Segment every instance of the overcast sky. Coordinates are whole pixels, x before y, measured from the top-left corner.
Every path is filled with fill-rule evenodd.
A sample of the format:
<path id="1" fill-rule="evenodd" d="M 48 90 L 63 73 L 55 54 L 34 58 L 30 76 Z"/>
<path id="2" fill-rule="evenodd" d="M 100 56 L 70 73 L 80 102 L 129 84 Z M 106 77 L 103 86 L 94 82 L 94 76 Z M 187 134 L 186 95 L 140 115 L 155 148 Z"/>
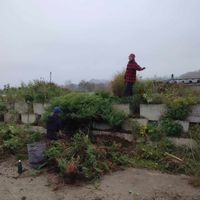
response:
<path id="1" fill-rule="evenodd" d="M 8 83 L 12 85 L 18 85 L 22 81 L 27 82 L 36 79 L 44 78 L 45 80 L 49 80 L 49 73 L 52 72 L 53 81 L 59 84 L 64 84 L 66 80 L 70 80 L 76 83 L 81 80 L 100 79 L 111 80 L 114 74 L 126 68 L 128 53 L 135 53 L 138 64 L 147 70 L 137 73 L 144 78 L 156 76 L 169 76 L 173 73 L 177 76 L 186 72 L 200 69 L 200 0 L 0 0 L 0 87 Z"/>

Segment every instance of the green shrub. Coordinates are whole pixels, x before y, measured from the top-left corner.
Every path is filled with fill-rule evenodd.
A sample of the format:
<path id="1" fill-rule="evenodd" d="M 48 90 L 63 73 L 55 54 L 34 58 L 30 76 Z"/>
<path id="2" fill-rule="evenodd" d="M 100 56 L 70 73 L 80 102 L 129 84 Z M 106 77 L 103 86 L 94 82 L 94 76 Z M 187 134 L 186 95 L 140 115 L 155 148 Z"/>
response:
<path id="1" fill-rule="evenodd" d="M 138 123 L 140 122 L 134 121 L 132 123 L 132 131 L 133 137 L 137 140 L 138 138 L 142 138 L 145 139 L 146 142 L 147 136 L 147 126 L 143 124 Z"/>
<path id="2" fill-rule="evenodd" d="M 111 82 L 111 87 L 114 95 L 119 97 L 123 97 L 124 95 L 125 88 L 124 77 L 124 71 L 122 72 L 120 72 L 116 74 Z"/>
<path id="3" fill-rule="evenodd" d="M 133 120 L 132 127 L 132 133 L 135 139 L 136 139 L 141 136 L 140 131 L 141 131 L 141 127 L 139 123 L 140 122 L 134 121 Z"/>
<path id="4" fill-rule="evenodd" d="M 46 152 L 46 154 L 50 160 L 56 159 L 59 170 L 61 174 L 65 178 L 70 178 L 72 173 L 74 178 L 84 178 L 84 180 L 95 180 L 105 173 L 117 168 L 117 166 L 125 165 L 127 166 L 131 165 L 131 160 L 129 156 L 123 149 L 121 145 L 111 141 L 108 145 L 108 141 L 106 139 L 106 144 L 103 142 L 99 144 L 97 143 L 95 144 L 91 142 L 90 137 L 82 132 L 77 132 L 73 137 L 69 143 L 62 148 L 62 144 L 57 145 L 63 141 L 58 141 L 55 143 L 51 143 L 50 147 Z"/>
<path id="5" fill-rule="evenodd" d="M 22 151 L 25 153 L 24 149 L 25 149 L 27 144 L 30 143 L 40 140 L 41 140 L 43 135 L 41 133 L 30 131 L 31 130 L 24 128 L 26 127 L 20 127 L 16 125 L 10 125 L 2 123 L 1 125 L 0 123 L 0 144 L 1 150 L 0 155 L 1 157 L 4 156 L 11 154 L 17 155 L 18 154 Z"/>
<path id="6" fill-rule="evenodd" d="M 149 123 L 147 126 L 148 135 L 152 141 L 159 141 L 165 137 L 165 133 L 163 132 L 162 131 L 158 125 L 154 123 Z"/>
<path id="7" fill-rule="evenodd" d="M 79 169 L 81 173 L 82 173 L 84 177 L 90 180 L 95 178 L 98 177 L 99 177 L 99 171 L 97 165 L 97 161 L 94 147 L 90 140 L 88 136 L 81 132 L 80 132 L 76 134 L 75 134 L 72 140 L 70 147 L 69 147 L 64 155 L 67 161 L 71 161 L 73 159 L 77 161 L 82 164 L 79 167 Z"/>
<path id="8" fill-rule="evenodd" d="M 122 112 L 118 112 L 113 110 L 112 107 L 112 103 L 110 99 L 102 98 L 101 96 L 93 94 L 87 93 L 70 93 L 66 95 L 61 97 L 56 98 L 51 102 L 51 106 L 46 114 L 47 117 L 49 115 L 53 107 L 58 105 L 61 106 L 62 112 L 61 116 L 62 118 L 67 124 L 71 125 L 72 129 L 78 129 L 80 128 L 89 127 L 92 121 L 105 121 L 115 126 L 119 126 L 123 121 L 126 117 L 126 115 Z"/>
<path id="9" fill-rule="evenodd" d="M 183 127 L 178 123 L 170 119 L 166 118 L 166 119 L 161 120 L 161 122 L 159 126 L 162 132 L 166 134 L 167 136 L 171 136 L 180 137 L 183 132 Z"/>
<path id="10" fill-rule="evenodd" d="M 61 154 L 63 151 L 64 150 L 62 144 L 60 142 L 56 141 L 52 141 L 51 143 L 51 147 L 46 150 L 45 153 L 45 154 L 48 159 L 57 158 L 61 156 Z"/>
<path id="11" fill-rule="evenodd" d="M 149 93 L 144 93 L 143 96 L 145 100 L 146 103 L 151 104 L 162 104 L 163 102 L 163 95 L 158 93 L 151 93 L 147 94 Z"/>
<path id="12" fill-rule="evenodd" d="M 30 131 L 27 138 L 28 143 L 32 143 L 36 142 L 41 141 L 41 140 L 43 136 L 44 135 L 39 132 L 35 131 Z"/>
<path id="13" fill-rule="evenodd" d="M 172 98 L 167 104 L 167 112 L 165 116 L 171 119 L 178 120 L 183 120 L 187 117 L 191 110 L 190 106 L 192 102 L 189 100 L 191 100 L 190 98 L 182 97 L 174 97 L 173 101 Z"/>
<path id="14" fill-rule="evenodd" d="M 113 141 L 112 145 L 109 146 L 107 150 L 107 154 L 106 155 L 108 159 L 112 160 L 112 162 L 118 165 L 123 165 L 127 166 L 127 165 L 131 164 L 130 157 L 129 158 L 128 154 L 122 154 L 121 151 L 122 146 L 121 145 L 114 142 Z"/>
<path id="15" fill-rule="evenodd" d="M 159 161 L 163 156 L 163 152 L 159 149 L 158 145 L 152 144 L 154 145 L 148 144 L 140 144 L 136 146 L 136 150 L 137 154 L 140 158 L 141 159 L 151 160 L 155 161 Z"/>
<path id="16" fill-rule="evenodd" d="M 6 111 L 6 106 L 5 102 L 3 102 L 0 98 L 0 115 L 3 115 Z"/>
<path id="17" fill-rule="evenodd" d="M 56 84 L 43 81 L 39 80 L 34 80 L 34 81 L 27 84 L 23 83 L 22 83 L 20 87 L 17 88 L 11 87 L 8 85 L 5 86 L 3 91 L 2 93 L 4 97 L 4 101 L 9 103 L 13 103 L 17 101 L 18 100 L 30 102 L 34 101 L 37 102 L 43 103 L 48 102 L 54 97 L 62 96 L 63 95 L 69 92 L 69 90 L 58 86 Z"/>

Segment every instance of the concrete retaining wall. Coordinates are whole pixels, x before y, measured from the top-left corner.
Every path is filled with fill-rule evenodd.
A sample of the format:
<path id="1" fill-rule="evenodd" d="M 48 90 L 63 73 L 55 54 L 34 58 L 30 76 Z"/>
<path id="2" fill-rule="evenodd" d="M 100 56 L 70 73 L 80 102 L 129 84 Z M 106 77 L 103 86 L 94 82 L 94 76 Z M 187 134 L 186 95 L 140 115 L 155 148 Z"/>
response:
<path id="1" fill-rule="evenodd" d="M 189 122 L 196 123 L 200 123 L 200 104 L 196 104 L 198 105 L 193 105 L 191 108 L 191 112 L 187 119 Z"/>
<path id="2" fill-rule="evenodd" d="M 21 121 L 20 120 L 20 114 L 16 113 L 17 114 L 9 113 L 4 113 L 4 122 L 10 123 L 15 122 Z"/>
<path id="3" fill-rule="evenodd" d="M 35 114 L 21 114 L 21 119 L 22 123 L 27 124 L 31 124 L 35 123 L 37 119 L 37 115 Z"/>
<path id="4" fill-rule="evenodd" d="M 110 125 L 106 123 L 102 123 L 98 122 L 99 123 L 95 122 L 94 122 L 92 126 L 94 129 L 101 130 L 111 130 L 113 127 Z"/>
<path id="5" fill-rule="evenodd" d="M 186 146 L 190 148 L 192 148 L 196 147 L 197 144 L 195 140 L 188 138 L 182 138 L 168 137 L 168 138 L 174 145 L 179 146 Z"/>
<path id="6" fill-rule="evenodd" d="M 125 120 L 123 124 L 122 125 L 122 129 L 126 131 L 132 131 L 132 125 L 134 121 L 136 121 L 141 124 L 146 126 L 148 124 L 148 120 L 143 118 L 130 118 L 126 120 Z"/>
<path id="7" fill-rule="evenodd" d="M 189 128 L 189 121 L 184 121 L 176 120 L 176 122 L 180 124 L 183 128 L 184 133 L 185 132 L 188 132 Z"/>
<path id="8" fill-rule="evenodd" d="M 127 114 L 128 115 L 130 115 L 131 114 L 130 109 L 130 108 L 129 104 L 113 104 L 112 106 L 114 110 L 119 111 L 121 111 Z"/>
<path id="9" fill-rule="evenodd" d="M 19 114 L 28 113 L 29 109 L 28 111 L 29 108 L 27 103 L 23 102 L 17 102 L 14 104 L 14 108 Z"/>
<path id="10" fill-rule="evenodd" d="M 134 139 L 132 134 L 123 133 L 119 132 L 113 132 L 99 131 L 93 131 L 91 132 L 95 135 L 102 135 L 116 137 L 123 139 L 129 142 L 132 142 L 133 140 Z"/>
<path id="11" fill-rule="evenodd" d="M 45 109 L 50 105 L 48 104 L 34 103 L 33 104 L 33 110 L 34 114 L 37 114 L 42 115 L 45 111 Z"/>
<path id="12" fill-rule="evenodd" d="M 162 104 L 140 104 L 140 116 L 145 118 L 151 121 L 158 121 L 162 115 L 166 112 L 166 105 Z"/>

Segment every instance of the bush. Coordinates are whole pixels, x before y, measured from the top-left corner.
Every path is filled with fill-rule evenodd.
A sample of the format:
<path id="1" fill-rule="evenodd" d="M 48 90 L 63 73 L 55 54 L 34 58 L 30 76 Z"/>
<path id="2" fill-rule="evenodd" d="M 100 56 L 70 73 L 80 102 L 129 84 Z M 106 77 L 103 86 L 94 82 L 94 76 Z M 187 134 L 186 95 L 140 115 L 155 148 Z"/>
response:
<path id="1" fill-rule="evenodd" d="M 57 145 L 63 141 L 58 141 L 55 143 L 51 143 L 50 148 L 46 151 L 46 155 L 48 155 L 49 160 L 56 160 L 56 167 L 58 167 L 59 171 L 65 180 L 69 178 L 74 179 L 95 180 L 105 173 L 117 168 L 117 166 L 124 165 L 128 166 L 131 162 L 129 156 L 122 150 L 122 146 L 112 141 L 109 145 L 104 143 L 97 144 L 93 144 L 90 139 L 90 137 L 82 132 L 77 132 L 68 144 L 65 144 L 65 147 L 63 149 L 62 144 Z M 73 180 L 69 181 L 72 182 Z"/>
<path id="2" fill-rule="evenodd" d="M 147 130 L 149 138 L 150 136 L 151 141 L 159 141 L 165 137 L 165 133 L 163 132 L 162 131 L 158 125 L 154 123 L 149 123 L 147 126 Z"/>
<path id="3" fill-rule="evenodd" d="M 132 133 L 135 139 L 137 139 L 137 138 L 142 136 L 141 133 L 141 124 L 140 126 L 139 122 L 135 121 L 133 121 L 132 126 Z"/>
<path id="4" fill-rule="evenodd" d="M 187 100 L 186 98 L 177 98 L 173 100 L 169 102 L 168 101 L 167 108 L 167 112 L 165 116 L 172 119 L 177 120 L 183 120 L 187 117 L 191 110 L 190 109 L 190 105 Z"/>
<path id="5" fill-rule="evenodd" d="M 163 156 L 163 152 L 159 149 L 158 145 L 142 144 L 140 144 L 136 146 L 136 151 L 140 158 L 141 159 L 151 160 L 155 161 L 159 161 Z"/>
<path id="6" fill-rule="evenodd" d="M 34 132 L 28 129 L 22 128 L 24 127 L 19 127 L 16 125 L 14 125 L 0 124 L 0 147 L 1 149 L 0 156 L 3 156 L 2 157 L 7 155 L 12 154 L 16 155 L 17 154 L 25 148 L 27 144 L 41 140 L 43 135 L 42 134 L 38 132 Z"/>
<path id="7" fill-rule="evenodd" d="M 28 85 L 22 84 L 21 88 L 19 89 L 23 90 L 23 94 L 24 98 L 28 96 L 31 96 L 35 102 L 43 103 L 48 102 L 54 97 L 62 96 L 63 95 L 69 92 L 69 90 L 67 89 L 62 88 L 53 83 L 51 83 L 43 81 L 36 80 L 31 83 L 31 81 Z"/>
<path id="8" fill-rule="evenodd" d="M 159 126 L 162 132 L 166 134 L 168 136 L 180 137 L 183 132 L 183 127 L 178 123 L 170 119 L 163 119 L 160 124 Z"/>
<path id="9" fill-rule="evenodd" d="M 122 71 L 124 72 L 120 72 L 116 74 L 111 82 L 111 87 L 114 95 L 118 96 L 119 97 L 123 97 L 124 95 L 125 88 L 124 77 L 124 73 L 126 72 Z"/>
<path id="10" fill-rule="evenodd" d="M 62 118 L 66 123 L 66 124 L 71 125 L 71 129 L 77 129 L 82 128 L 89 127 L 92 122 L 95 121 L 105 121 L 115 126 L 119 126 L 124 120 L 126 117 L 125 113 L 114 111 L 112 108 L 112 104 L 110 100 L 111 99 L 102 98 L 101 96 L 93 94 L 85 93 L 70 93 L 66 95 L 61 97 L 55 98 L 51 103 L 51 105 L 48 111 L 45 115 L 49 115 L 53 107 L 58 105 L 61 106 L 62 112 L 61 116 Z"/>
<path id="11" fill-rule="evenodd" d="M 0 98 L 0 115 L 3 115 L 6 111 L 6 105 Z"/>
<path id="12" fill-rule="evenodd" d="M 48 102 L 54 97 L 62 96 L 63 95 L 69 92 L 69 90 L 64 88 L 62 88 L 57 85 L 56 84 L 38 80 L 34 80 L 34 81 L 27 84 L 22 83 L 20 87 L 16 88 L 11 87 L 8 85 L 5 86 L 3 91 L 2 93 L 4 96 L 4 101 L 9 103 L 13 103 L 17 101 L 15 100 L 19 100 L 29 102 L 33 102 L 31 101 L 42 103 Z"/>

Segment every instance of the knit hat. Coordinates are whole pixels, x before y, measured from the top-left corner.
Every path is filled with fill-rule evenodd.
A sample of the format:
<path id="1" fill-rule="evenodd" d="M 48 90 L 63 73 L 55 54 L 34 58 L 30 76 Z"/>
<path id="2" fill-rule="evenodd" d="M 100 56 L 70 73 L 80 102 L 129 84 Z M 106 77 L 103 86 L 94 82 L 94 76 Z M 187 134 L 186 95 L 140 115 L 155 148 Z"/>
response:
<path id="1" fill-rule="evenodd" d="M 56 113 L 60 113 L 61 112 L 61 108 L 58 106 L 56 106 L 53 108 L 53 112 Z"/>
<path id="2" fill-rule="evenodd" d="M 135 57 L 135 54 L 132 53 L 128 56 L 131 57 Z"/>

